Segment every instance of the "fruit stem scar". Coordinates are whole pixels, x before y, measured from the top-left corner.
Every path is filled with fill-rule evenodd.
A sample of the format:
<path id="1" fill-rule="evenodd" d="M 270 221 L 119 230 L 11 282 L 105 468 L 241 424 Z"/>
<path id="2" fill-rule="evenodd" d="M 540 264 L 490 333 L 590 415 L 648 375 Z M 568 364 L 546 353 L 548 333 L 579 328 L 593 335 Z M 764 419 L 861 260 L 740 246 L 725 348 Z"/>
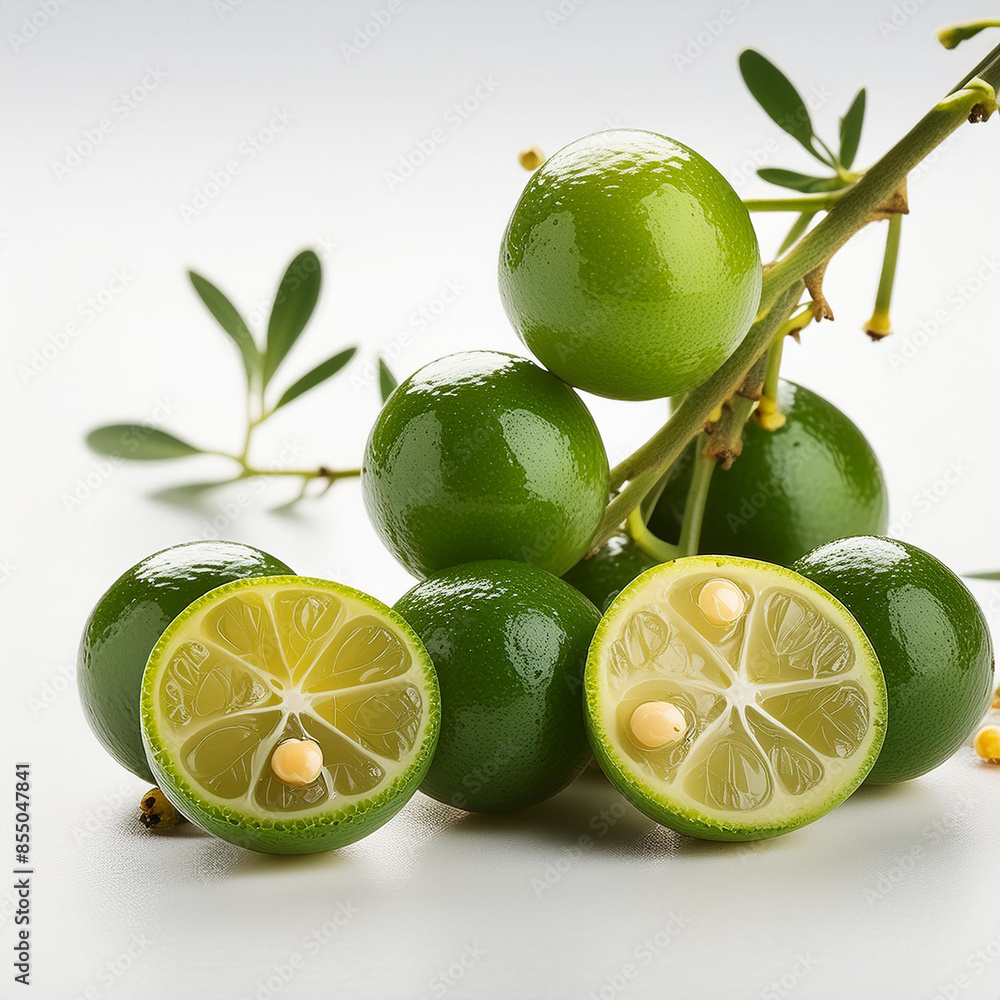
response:
<path id="1" fill-rule="evenodd" d="M 291 739 L 282 742 L 274 750 L 271 757 L 271 770 L 282 783 L 292 787 L 296 787 L 312 783 L 319 775 L 323 766 L 323 758 L 321 748 L 314 741 L 307 739 L 301 740 Z"/>
<path id="2" fill-rule="evenodd" d="M 648 749 L 658 749 L 678 741 L 687 730 L 687 722 L 683 713 L 676 705 L 668 701 L 651 701 L 639 705 L 632 713 L 629 725 L 632 735 L 639 744 Z"/>
<path id="3" fill-rule="evenodd" d="M 745 613 L 746 599 L 742 591 L 730 581 L 718 578 L 710 580 L 701 588 L 698 598 L 698 605 L 706 619 L 712 624 L 718 626 L 730 625 Z"/>

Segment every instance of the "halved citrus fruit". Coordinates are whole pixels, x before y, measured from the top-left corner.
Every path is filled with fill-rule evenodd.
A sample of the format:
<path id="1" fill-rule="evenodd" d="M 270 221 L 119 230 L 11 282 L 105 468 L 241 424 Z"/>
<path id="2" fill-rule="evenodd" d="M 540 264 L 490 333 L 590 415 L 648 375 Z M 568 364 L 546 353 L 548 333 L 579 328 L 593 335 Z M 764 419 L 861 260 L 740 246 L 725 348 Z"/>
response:
<path id="1" fill-rule="evenodd" d="M 886 728 L 886 690 L 878 660 L 864 632 L 843 605 L 818 586 L 791 571 L 771 564 L 724 556 L 694 556 L 651 568 L 625 588 L 602 619 L 589 653 L 585 679 L 587 725 L 594 753 L 606 774 L 627 799 L 653 819 L 682 833 L 713 840 L 755 840 L 779 835 L 819 818 L 852 793 L 875 763 Z"/>
<path id="2" fill-rule="evenodd" d="M 143 740 L 154 779 L 177 809 L 210 832 L 243 847 L 270 853 L 308 853 L 341 847 L 369 834 L 396 814 L 416 790 L 429 765 L 439 728 L 439 690 L 431 661 L 417 636 L 401 617 L 370 596 L 341 585 L 312 578 L 281 576 L 239 581 L 215 589 L 194 602 L 170 624 L 151 653 L 144 675 L 141 702 Z"/>

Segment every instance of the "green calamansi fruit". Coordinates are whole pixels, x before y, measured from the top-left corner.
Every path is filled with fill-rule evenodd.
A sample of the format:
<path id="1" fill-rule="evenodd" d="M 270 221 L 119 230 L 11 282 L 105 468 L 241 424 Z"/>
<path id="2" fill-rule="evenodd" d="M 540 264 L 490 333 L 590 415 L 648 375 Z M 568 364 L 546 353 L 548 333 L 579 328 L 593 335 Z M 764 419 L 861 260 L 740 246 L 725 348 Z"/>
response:
<path id="1" fill-rule="evenodd" d="M 727 180 L 698 153 L 663 135 L 636 129 L 611 129 L 578 139 L 552 156 L 532 175 L 514 210 L 502 240 L 499 267 L 500 293 L 508 316 L 523 341 L 547 368 L 574 386 L 607 397 L 635 400 L 658 398 L 684 392 L 702 382 L 729 357 L 753 321 L 761 295 L 761 264 L 757 239 L 748 212 Z"/>
<path id="2" fill-rule="evenodd" d="M 702 552 L 745 556 L 787 566 L 823 542 L 853 534 L 885 532 L 888 520 L 888 497 L 884 477 L 876 455 L 859 429 L 839 409 L 809 389 L 781 380 L 777 402 L 787 421 L 777 431 L 764 430 L 751 420 L 745 428 L 742 453 L 729 470 L 715 469 L 709 488 L 699 546 Z M 652 532 L 667 542 L 677 542 L 697 450 L 693 443 L 680 458 L 648 523 Z"/>
<path id="3" fill-rule="evenodd" d="M 393 817 L 416 791 L 432 757 L 440 719 L 437 681 L 428 655 L 409 625 L 372 596 L 333 582 L 292 575 L 240 580 L 215 589 L 192 603 L 169 625 L 149 656 L 141 691 L 142 737 L 158 787 L 177 810 L 206 830 L 234 844 L 264 853 L 299 854 L 337 849 L 365 837 Z"/>
<path id="4" fill-rule="evenodd" d="M 650 569 L 626 587 L 603 616 L 591 645 L 586 670 L 585 714 L 596 759 L 616 788 L 646 815 L 679 832 L 706 839 L 739 841 L 770 838 L 812 822 L 844 800 L 860 784 L 877 758 L 886 728 L 886 689 L 876 656 L 861 628 L 841 603 L 820 587 L 784 567 L 728 556 L 698 556 L 677 559 Z"/>
<path id="5" fill-rule="evenodd" d="M 140 732 L 139 701 L 143 673 L 149 654 L 170 622 L 196 599 L 220 585 L 236 580 L 292 571 L 282 561 L 252 546 L 230 541 L 195 541 L 170 547 L 145 558 L 125 572 L 98 601 L 85 626 L 78 653 L 77 680 L 84 713 L 98 740 L 119 763 L 148 782 L 154 781 L 144 753 Z"/>
<path id="6" fill-rule="evenodd" d="M 474 812 L 503 812 L 533 805 L 557 793 L 579 774 L 590 758 L 582 711 L 582 675 L 588 647 L 601 616 L 595 607 L 569 584 L 540 569 L 511 561 L 485 561 L 444 570 L 413 587 L 393 607 L 418 633 L 435 665 L 441 693 L 441 729 L 438 747 L 420 790 L 447 804 Z"/>
<path id="7" fill-rule="evenodd" d="M 883 537 L 864 536 L 840 539 L 823 545 L 796 562 L 794 569 L 832 593 L 851 611 L 873 644 L 886 679 L 889 706 L 888 729 L 882 750 L 867 780 L 873 783 L 901 782 L 920 776 L 941 764 L 969 739 L 990 703 L 993 682 L 993 649 L 989 630 L 981 609 L 961 580 L 937 558 L 909 543 Z"/>
<path id="8" fill-rule="evenodd" d="M 519 560 L 559 574 L 570 568 L 586 551 L 603 514 L 609 491 L 609 472 L 605 449 L 593 418 L 577 394 L 563 382 L 526 359 L 495 352 L 466 352 L 445 357 L 420 369 L 393 392 L 375 423 L 366 447 L 362 471 L 363 496 L 372 523 L 388 549 L 418 578 L 450 566 L 488 558 Z"/>
<path id="9" fill-rule="evenodd" d="M 627 533 L 622 532 L 613 536 L 593 555 L 582 560 L 564 574 L 563 578 L 587 597 L 603 613 L 622 589 L 658 562 L 638 547 Z"/>

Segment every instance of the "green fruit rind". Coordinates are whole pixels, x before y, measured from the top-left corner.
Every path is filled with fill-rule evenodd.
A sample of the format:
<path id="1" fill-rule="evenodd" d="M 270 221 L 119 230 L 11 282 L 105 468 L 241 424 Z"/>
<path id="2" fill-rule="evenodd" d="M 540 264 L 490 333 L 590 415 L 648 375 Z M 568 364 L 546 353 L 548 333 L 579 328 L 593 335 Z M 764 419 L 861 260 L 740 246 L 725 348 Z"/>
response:
<path id="1" fill-rule="evenodd" d="M 437 670 L 442 702 L 441 734 L 433 762 L 420 788 L 424 793 L 451 806 L 473 812 L 492 813 L 512 811 L 540 803 L 565 788 L 586 766 L 591 756 L 582 715 L 582 673 L 589 643 L 600 617 L 596 608 L 569 584 L 540 569 L 517 562 L 490 560 L 447 569 L 421 582 L 401 597 L 394 606 L 422 638 Z"/>
<path id="2" fill-rule="evenodd" d="M 141 706 L 143 744 L 154 780 L 177 810 L 206 831 L 240 847 L 267 854 L 304 854 L 339 849 L 362 839 L 388 822 L 401 810 L 417 790 L 430 765 L 440 729 L 441 710 L 439 689 L 433 665 L 419 637 L 401 616 L 370 595 L 350 587 L 317 578 L 293 576 L 276 576 L 244 581 L 236 581 L 213 590 L 196 601 L 169 626 L 152 651 L 143 679 Z M 388 619 L 406 637 L 411 652 L 420 663 L 427 718 L 425 735 L 410 764 L 385 787 L 366 801 L 296 819 L 270 820 L 209 803 L 192 785 L 164 747 L 154 700 L 158 660 L 191 615 L 223 596 L 249 588 L 270 585 L 310 586 L 325 589 L 363 604 Z"/>
<path id="3" fill-rule="evenodd" d="M 987 711 L 993 689 L 994 655 L 989 627 L 977 601 L 959 577 L 934 556 L 908 542 L 877 536 L 854 536 L 824 544 L 796 562 L 792 568 L 832 592 L 856 617 L 877 651 L 887 685 L 889 701 L 889 727 L 881 753 L 866 781 L 875 785 L 913 780 L 939 766 L 967 742 Z"/>
<path id="4" fill-rule="evenodd" d="M 640 129 L 612 129 L 586 136 L 560 149 L 532 174 L 513 212 L 502 239 L 499 262 L 499 286 L 504 308 L 519 336 L 543 365 L 572 385 L 606 397 L 634 400 L 659 398 L 684 392 L 701 383 L 728 358 L 751 325 L 759 303 L 762 271 L 758 242 L 748 211 L 726 178 L 698 153 L 666 136 Z"/>
<path id="5" fill-rule="evenodd" d="M 498 352 L 476 351 L 450 355 L 428 364 L 398 386 L 385 405 L 369 435 L 362 466 L 362 493 L 371 522 L 389 551 L 418 579 L 454 565 L 487 559 L 510 559 L 530 564 L 560 575 L 584 555 L 603 515 L 609 492 L 609 466 L 598 428 L 584 402 L 572 388 L 528 359 Z"/>
<path id="6" fill-rule="evenodd" d="M 700 551 L 741 556 L 788 566 L 821 543 L 849 535 L 885 533 L 888 523 L 888 491 L 877 456 L 859 428 L 835 406 L 815 392 L 783 379 L 779 384 L 778 403 L 787 423 L 771 432 L 750 421 L 744 431 L 742 452 L 730 469 L 716 469 L 709 487 L 700 536 Z M 649 521 L 650 531 L 667 542 L 676 542 L 679 535 L 696 452 L 694 443 L 679 458 Z"/>
<path id="7" fill-rule="evenodd" d="M 640 574 L 658 564 L 658 561 L 642 551 L 626 533 L 615 535 L 593 555 L 582 560 L 565 573 L 562 578 L 581 592 L 603 613 L 622 590 Z"/>
<path id="8" fill-rule="evenodd" d="M 190 603 L 216 587 L 235 580 L 293 572 L 286 564 L 263 551 L 239 542 L 203 540 L 174 545 L 147 556 L 122 574 L 99 599 L 85 625 L 78 652 L 77 681 L 84 715 L 101 744 L 124 767 L 147 782 L 154 781 L 143 750 L 139 710 L 143 673 L 149 654 L 166 628 Z"/>
<path id="9" fill-rule="evenodd" d="M 588 734 L 595 757 L 606 776 L 624 797 L 648 817 L 677 832 L 705 840 L 739 842 L 769 839 L 802 827 L 821 817 L 848 798 L 861 784 L 877 759 L 886 731 L 887 703 L 886 689 L 875 651 L 864 632 L 845 606 L 815 583 L 785 568 L 737 557 L 692 556 L 659 565 L 642 574 L 619 595 L 603 617 L 592 642 L 585 671 L 585 717 Z M 656 581 L 695 570 L 744 569 L 756 570 L 762 567 L 772 570 L 810 594 L 826 607 L 839 626 L 853 638 L 856 650 L 867 666 L 868 693 L 871 699 L 870 725 L 871 741 L 852 776 L 831 789 L 830 793 L 806 812 L 789 816 L 787 821 L 770 823 L 725 821 L 690 806 L 672 808 L 659 791 L 651 786 L 621 752 L 600 723 L 604 713 L 602 702 L 602 678 L 604 645 L 620 626 L 620 616 L 642 590 Z"/>

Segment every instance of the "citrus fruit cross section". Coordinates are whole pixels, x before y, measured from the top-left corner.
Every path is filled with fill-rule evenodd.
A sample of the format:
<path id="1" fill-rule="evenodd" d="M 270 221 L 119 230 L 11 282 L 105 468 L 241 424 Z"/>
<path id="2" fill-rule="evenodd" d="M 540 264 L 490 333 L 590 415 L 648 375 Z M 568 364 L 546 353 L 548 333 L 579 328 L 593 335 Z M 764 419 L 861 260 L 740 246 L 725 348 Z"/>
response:
<path id="1" fill-rule="evenodd" d="M 144 733 L 150 764 L 162 788 L 183 813 L 220 835 L 262 851 L 321 850 L 351 842 L 392 816 L 416 788 L 428 764 L 438 727 L 438 694 L 432 668 L 421 643 L 401 619 L 374 599 L 339 585 L 304 578 L 282 577 L 243 581 L 216 589 L 192 605 L 169 627 L 151 655 L 144 679 L 142 707 Z"/>
<path id="2" fill-rule="evenodd" d="M 753 839 L 775 835 L 817 818 L 850 793 L 863 779 L 876 757 L 884 735 L 886 694 L 876 657 L 859 626 L 833 597 L 789 571 L 765 563 L 722 557 L 691 557 L 648 570 L 621 593 L 601 623 L 589 655 L 586 680 L 588 721 L 594 750 L 615 785 L 643 811 L 674 829 L 716 839 Z"/>

